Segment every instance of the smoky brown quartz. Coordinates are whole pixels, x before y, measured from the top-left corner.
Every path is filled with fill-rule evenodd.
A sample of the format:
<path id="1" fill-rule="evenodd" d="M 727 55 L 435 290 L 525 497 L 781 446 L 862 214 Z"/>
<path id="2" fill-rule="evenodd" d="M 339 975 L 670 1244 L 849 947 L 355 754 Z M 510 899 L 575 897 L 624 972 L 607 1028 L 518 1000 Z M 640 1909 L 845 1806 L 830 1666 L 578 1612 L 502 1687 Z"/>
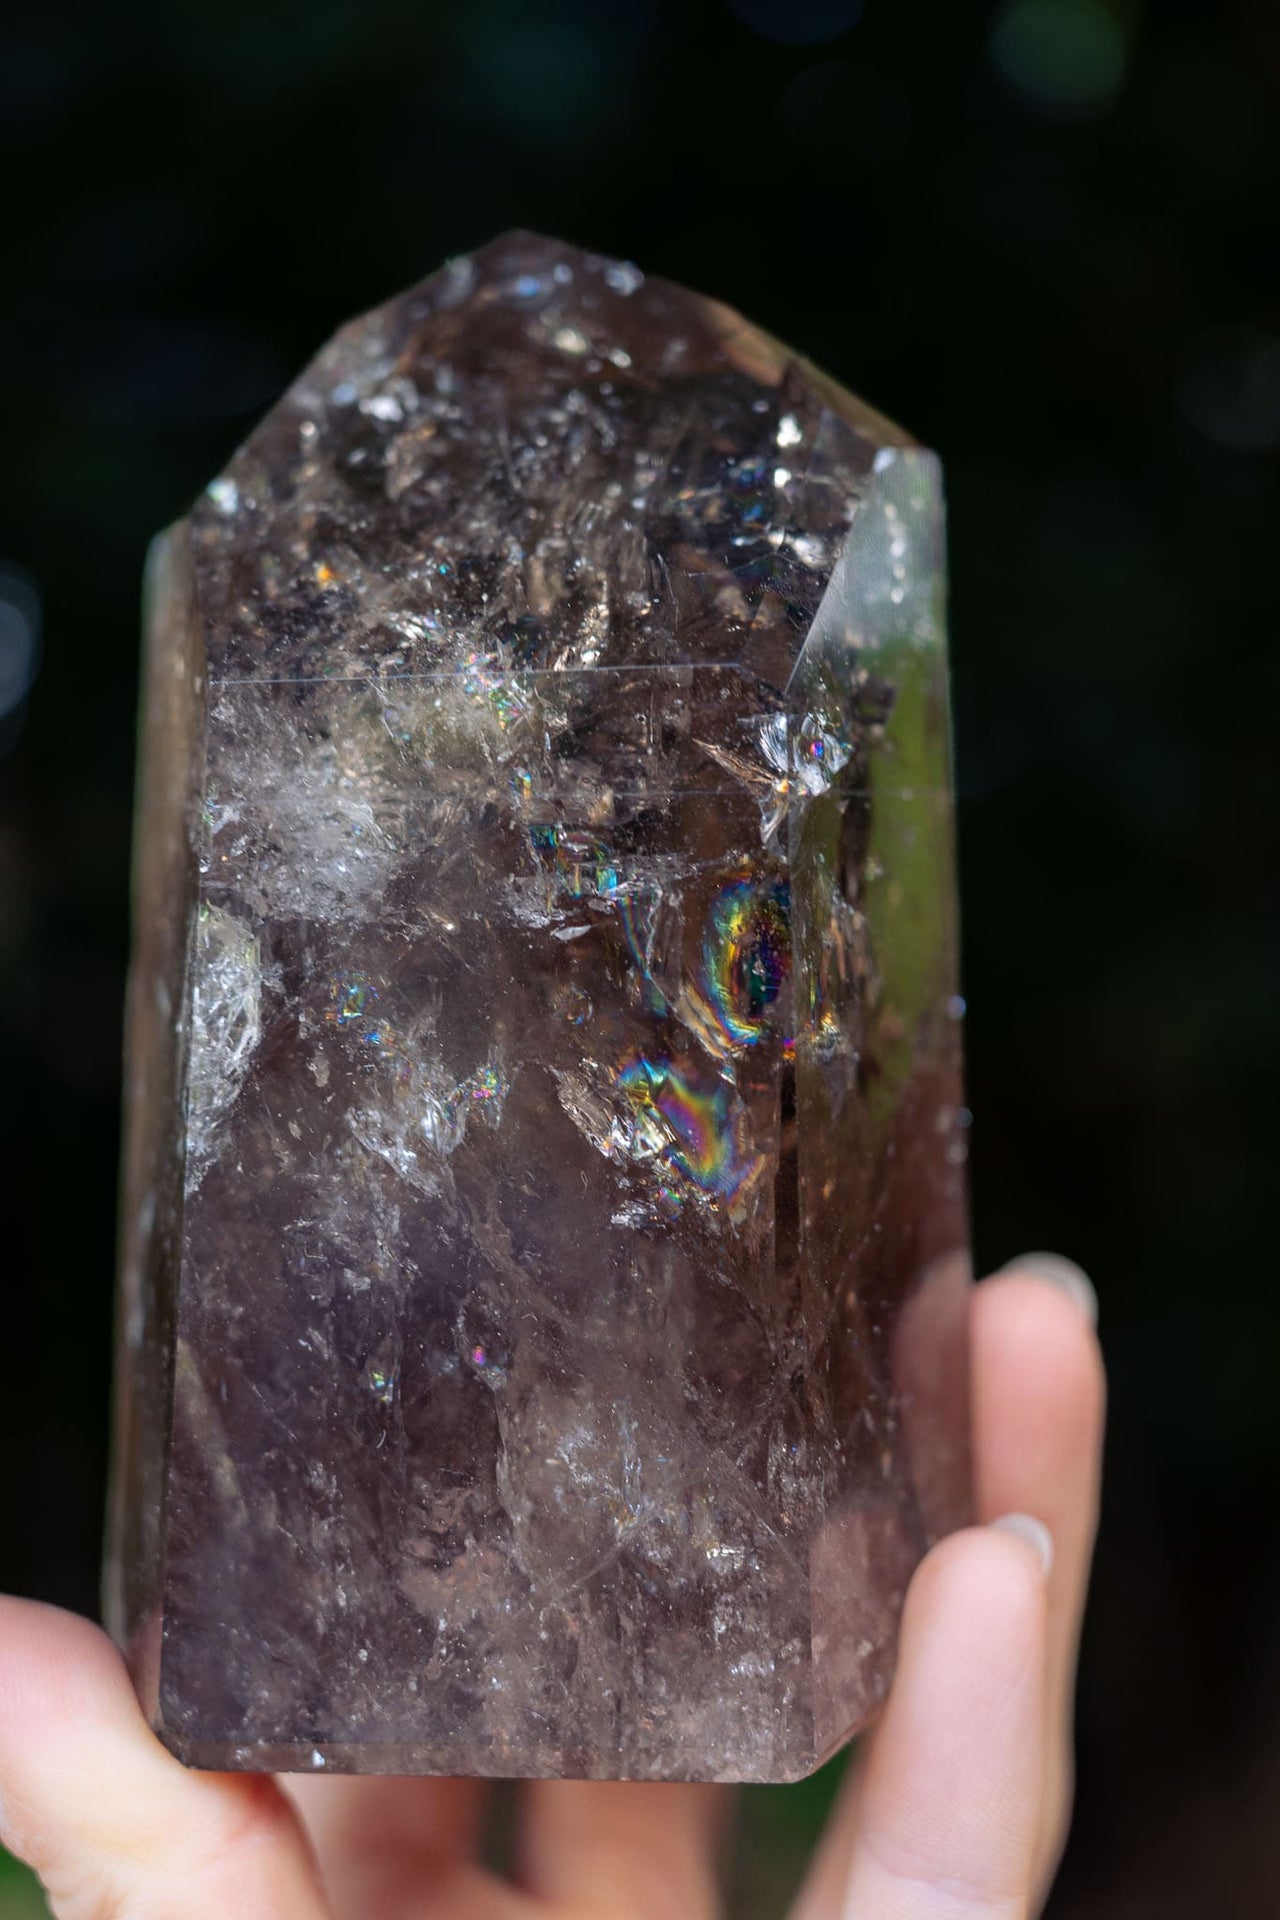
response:
<path id="1" fill-rule="evenodd" d="M 157 1732 L 184 1761 L 215 1768 L 780 1781 L 807 1773 L 871 1713 L 888 1683 L 904 1586 L 928 1542 L 967 1516 L 965 1225 L 939 471 L 935 456 L 732 312 L 627 265 L 514 233 L 342 329 L 151 555 L 127 1057 L 128 1111 L 108 1613 Z"/>

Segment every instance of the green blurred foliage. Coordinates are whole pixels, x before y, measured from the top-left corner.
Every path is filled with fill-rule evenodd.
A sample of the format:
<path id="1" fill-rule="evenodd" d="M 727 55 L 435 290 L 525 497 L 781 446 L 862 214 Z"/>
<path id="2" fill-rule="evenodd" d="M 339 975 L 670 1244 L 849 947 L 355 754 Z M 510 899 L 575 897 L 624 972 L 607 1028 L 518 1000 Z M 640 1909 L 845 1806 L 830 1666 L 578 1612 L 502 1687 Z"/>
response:
<path id="1" fill-rule="evenodd" d="M 50 1912 L 36 1877 L 0 1849 L 0 1920 L 41 1920 Z"/>

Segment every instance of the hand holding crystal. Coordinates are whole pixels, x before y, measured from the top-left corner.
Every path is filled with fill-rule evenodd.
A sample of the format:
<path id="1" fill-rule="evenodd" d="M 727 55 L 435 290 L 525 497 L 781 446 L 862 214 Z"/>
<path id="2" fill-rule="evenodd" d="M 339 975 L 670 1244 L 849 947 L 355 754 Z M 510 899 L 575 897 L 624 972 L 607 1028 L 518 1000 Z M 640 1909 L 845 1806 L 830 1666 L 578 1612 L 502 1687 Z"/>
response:
<path id="1" fill-rule="evenodd" d="M 96 1626 L 47 1606 L 0 1599 L 0 1838 L 41 1875 L 57 1920 L 226 1920 L 530 1920 L 710 1920 L 721 1911 L 722 1860 L 733 1803 L 729 1789 L 698 1785 L 531 1781 L 522 1786 L 514 1878 L 504 1881 L 477 1862 L 486 1783 L 465 1779 L 279 1778 L 186 1771 L 147 1728 L 118 1652 Z M 1069 1263 L 1033 1255 L 974 1291 L 972 1314 L 976 1475 L 980 1524 L 941 1542 L 918 1569 L 908 1597 L 897 1677 L 882 1717 L 864 1739 L 791 1920 L 1026 1920 L 1038 1912 L 1064 1837 L 1071 1792 L 1071 1710 L 1076 1648 L 1095 1519 L 1104 1386 L 1087 1282 Z"/>

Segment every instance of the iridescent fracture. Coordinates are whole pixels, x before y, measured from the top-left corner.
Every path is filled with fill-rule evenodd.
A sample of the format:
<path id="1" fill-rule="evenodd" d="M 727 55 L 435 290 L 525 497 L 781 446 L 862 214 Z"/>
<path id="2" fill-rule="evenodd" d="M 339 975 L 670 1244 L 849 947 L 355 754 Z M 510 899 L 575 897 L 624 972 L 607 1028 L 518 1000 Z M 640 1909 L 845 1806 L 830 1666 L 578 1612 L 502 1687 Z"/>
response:
<path id="1" fill-rule="evenodd" d="M 727 310 L 616 262 L 512 234 L 340 331 L 152 557 L 131 1012 L 118 1438 L 107 1605 L 154 1725 L 183 1758 L 206 1766 L 765 1780 L 804 1774 L 867 1716 L 887 1685 L 904 1582 L 928 1541 L 966 1514 L 963 1191 L 937 462 L 897 429 Z"/>
<path id="2" fill-rule="evenodd" d="M 745 1138 L 740 1104 L 730 1081 L 705 1075 L 692 1078 L 666 1057 L 627 1059 L 618 1071 L 616 1082 L 641 1122 L 639 1150 L 628 1140 L 632 1152 L 651 1153 L 705 1194 L 732 1202 L 746 1179 L 760 1172 L 763 1161 L 752 1154 Z"/>
<path id="3" fill-rule="evenodd" d="M 748 878 L 733 882 L 713 903 L 703 944 L 703 983 L 727 1040 L 745 1046 L 762 1039 L 790 968 L 789 893 L 784 882 L 763 886 Z"/>

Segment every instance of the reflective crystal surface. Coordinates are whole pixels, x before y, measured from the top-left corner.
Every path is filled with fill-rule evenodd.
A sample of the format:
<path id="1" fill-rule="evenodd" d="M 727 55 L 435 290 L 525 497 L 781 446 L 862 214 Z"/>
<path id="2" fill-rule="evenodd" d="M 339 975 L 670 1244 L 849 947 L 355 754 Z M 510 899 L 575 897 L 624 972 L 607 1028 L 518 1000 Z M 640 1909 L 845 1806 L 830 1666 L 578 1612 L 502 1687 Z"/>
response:
<path id="1" fill-rule="evenodd" d="M 869 1714 L 887 1685 L 904 1582 L 928 1542 L 967 1513 L 965 1243 L 938 463 L 933 455 L 731 312 L 628 266 L 518 233 L 452 265 L 339 333 L 152 556 L 137 847 L 116 1459 L 107 1606 L 156 1729 L 184 1760 L 215 1767 L 770 1780 L 803 1775 Z"/>

